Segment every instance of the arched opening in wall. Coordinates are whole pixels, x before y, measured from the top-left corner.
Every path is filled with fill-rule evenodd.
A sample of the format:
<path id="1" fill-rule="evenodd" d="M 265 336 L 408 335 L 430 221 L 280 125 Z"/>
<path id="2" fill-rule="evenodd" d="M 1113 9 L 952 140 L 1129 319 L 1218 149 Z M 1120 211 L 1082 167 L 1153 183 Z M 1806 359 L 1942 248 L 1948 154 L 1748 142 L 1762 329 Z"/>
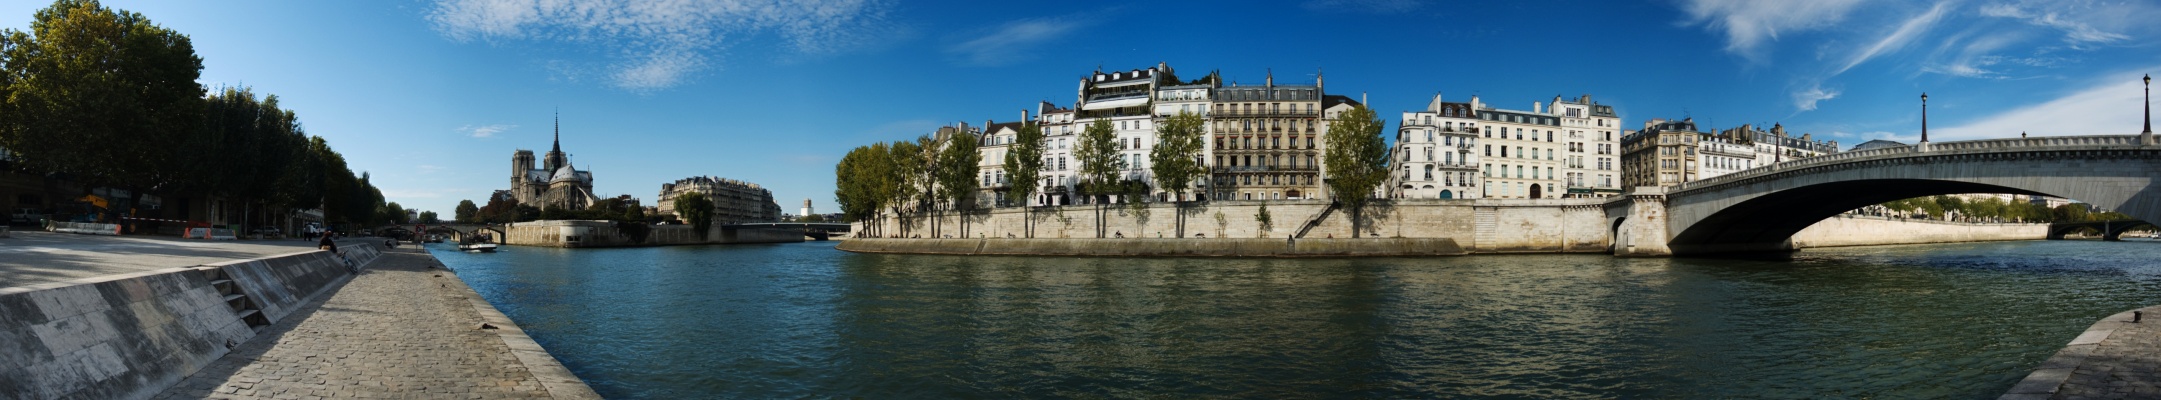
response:
<path id="1" fill-rule="evenodd" d="M 1303 192 L 1296 190 L 1291 190 L 1286 193 L 1287 198 L 1297 199 L 1301 198 Z"/>
<path id="2" fill-rule="evenodd" d="M 1439 194 L 1438 198 L 1443 199 L 1452 199 L 1453 195 L 1452 191 L 1448 190 L 1442 190 Z"/>
<path id="3" fill-rule="evenodd" d="M 1541 185 L 1537 184 L 1531 184 L 1529 191 L 1529 198 L 1533 199 L 1537 199 L 1542 198 L 1542 190 Z"/>
<path id="4" fill-rule="evenodd" d="M 1746 252 L 1792 251 L 1792 236 L 1814 224 L 1850 211 L 1897 200 L 1966 193 L 2032 195 L 2071 198 L 2075 197 L 1986 183 L 1951 180 L 1921 179 L 1872 179 L 1829 182 L 1774 189 L 1734 203 L 1732 197 L 1747 196 L 1748 191 L 1761 191 L 1763 187 L 1738 188 L 1716 191 L 1679 194 L 1709 201 L 1686 199 L 1669 194 L 1668 205 L 1673 221 L 1689 223 L 1672 236 L 1669 246 L 1676 255 Z M 2093 196 L 2107 196 L 2099 192 L 2066 194 Z M 1697 211 L 1695 207 L 1713 207 Z"/>
<path id="5" fill-rule="evenodd" d="M 1610 239 L 1608 254 L 1615 253 L 1622 249 L 1625 249 L 1632 245 L 1632 239 L 1626 232 L 1621 229 L 1627 218 L 1625 217 L 1619 217 L 1611 224 L 1610 231 Z"/>

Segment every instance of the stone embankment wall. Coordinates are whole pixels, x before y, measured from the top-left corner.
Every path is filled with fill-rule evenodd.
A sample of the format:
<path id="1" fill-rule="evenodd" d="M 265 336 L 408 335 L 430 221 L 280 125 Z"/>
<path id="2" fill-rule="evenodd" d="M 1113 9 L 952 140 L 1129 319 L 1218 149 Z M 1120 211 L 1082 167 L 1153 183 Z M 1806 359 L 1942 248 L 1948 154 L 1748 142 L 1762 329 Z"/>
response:
<path id="1" fill-rule="evenodd" d="M 1832 217 L 1802 230 L 1791 239 L 1795 248 L 1972 242 L 2026 240 L 2046 240 L 2048 224 L 1982 224 L 1919 220 L 1900 220 L 1875 217 Z"/>
<path id="2" fill-rule="evenodd" d="M 1599 199 L 1507 200 L 1424 200 L 1377 201 L 1359 214 L 1365 237 L 1420 239 L 1448 239 L 1468 253 L 1607 252 L 1613 236 Z M 1103 236 L 1152 239 L 1177 237 L 1177 216 L 1183 215 L 1187 239 L 1202 235 L 1209 239 L 1270 239 L 1280 243 L 1329 207 L 1326 201 L 1218 201 L 1182 207 L 1157 202 L 1138 209 L 1127 205 L 1105 205 Z M 1024 216 L 1038 239 L 1096 239 L 1095 208 L 1091 206 L 1040 207 L 1026 214 L 1020 208 L 1003 208 L 964 214 L 947 212 L 943 217 L 927 215 L 878 220 L 882 234 L 894 237 L 952 238 L 1029 238 L 1023 223 Z M 1314 239 L 1351 238 L 1353 214 L 1347 209 L 1333 209 L 1299 243 Z M 1263 225 L 1257 216 L 1264 203 L 1271 218 Z M 860 221 L 852 228 L 856 232 L 868 232 Z"/>
<path id="3" fill-rule="evenodd" d="M 857 239 L 844 241 L 837 246 L 841 250 L 865 253 L 975 255 L 1126 256 L 1259 257 L 1345 257 L 1462 255 L 1467 253 L 1451 239 L 1413 238 L 1327 239 L 1135 239 L 998 239 Z"/>
<path id="4" fill-rule="evenodd" d="M 503 244 L 548 247 L 620 247 L 748 243 L 789 243 L 805 241 L 805 236 L 800 229 L 765 227 L 733 227 L 716 225 L 709 228 L 706 237 L 700 239 L 692 225 L 670 225 L 648 226 L 642 238 L 628 233 L 614 222 L 577 220 L 550 220 L 508 224 L 504 228 L 506 235 Z"/>
<path id="5" fill-rule="evenodd" d="M 0 289 L 0 389 L 0 397 L 34 399 L 73 398 L 141 399 L 154 395 L 226 354 L 229 348 L 254 338 L 255 332 L 229 303 L 237 301 L 252 302 L 273 321 L 351 274 L 343 259 L 324 251 L 310 251 L 247 261 L 171 269 L 48 284 Z M 357 264 L 372 261 L 381 250 L 371 243 L 341 246 Z M 243 291 L 232 294 L 211 281 L 221 273 Z"/>

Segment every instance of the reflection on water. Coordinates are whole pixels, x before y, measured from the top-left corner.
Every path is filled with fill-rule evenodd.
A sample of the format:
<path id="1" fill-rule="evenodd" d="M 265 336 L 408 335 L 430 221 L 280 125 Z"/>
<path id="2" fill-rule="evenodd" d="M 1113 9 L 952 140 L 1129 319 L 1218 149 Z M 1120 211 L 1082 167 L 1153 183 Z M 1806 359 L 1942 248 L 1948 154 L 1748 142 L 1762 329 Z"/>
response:
<path id="1" fill-rule="evenodd" d="M 495 254 L 436 253 L 466 280 L 605 396 L 617 398 L 868 396 L 873 397 L 1570 397 L 1820 397 L 1993 398 L 2100 316 L 2153 303 L 2161 281 L 2161 244 L 2054 241 L 1811 250 L 1786 261 L 1609 258 L 1589 254 L 1338 260 L 979 257 L 864 255 L 835 251 L 830 243 L 574 250 L 514 247 Z"/>

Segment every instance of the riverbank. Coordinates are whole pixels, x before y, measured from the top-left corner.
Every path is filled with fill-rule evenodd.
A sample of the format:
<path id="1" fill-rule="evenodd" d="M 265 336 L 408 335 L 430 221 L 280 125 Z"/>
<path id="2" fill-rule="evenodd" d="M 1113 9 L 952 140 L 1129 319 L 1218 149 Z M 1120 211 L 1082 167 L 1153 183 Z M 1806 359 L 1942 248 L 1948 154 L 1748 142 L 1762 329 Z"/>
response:
<path id="1" fill-rule="evenodd" d="M 1796 233 L 1791 240 L 1795 248 L 1813 248 L 1859 246 L 2034 240 L 2047 240 L 2049 224 L 1989 223 L 1966 223 L 1925 220 L 1893 219 L 1868 216 L 1845 216 L 1841 215 L 1818 222 Z"/>
<path id="2" fill-rule="evenodd" d="M 2161 306 L 2150 306 L 2108 316 L 2096 322 L 2035 369 L 1999 399 L 2003 400 L 2161 398 L 2161 341 L 2161 322 L 2152 319 L 2161 316 Z"/>
<path id="3" fill-rule="evenodd" d="M 541 351 L 527 339 L 522 346 L 510 334 L 518 331 L 503 318 L 487 319 L 471 290 L 449 285 L 456 276 L 436 271 L 440 284 L 385 293 L 347 290 L 348 283 L 357 279 L 366 283 L 386 274 L 377 268 L 397 269 L 420 264 L 434 265 L 432 257 L 412 249 L 387 251 L 374 242 L 342 242 L 343 256 L 299 247 L 279 255 L 251 257 L 244 246 L 178 241 L 123 241 L 83 248 L 81 242 L 113 241 L 118 239 L 77 237 L 64 243 L 9 242 L 7 249 L 21 254 L 10 262 L 63 265 L 137 259 L 175 262 L 174 250 L 196 257 L 238 256 L 243 259 L 164 268 L 129 266 L 116 273 L 0 288 L 0 387 L 8 387 L 7 397 L 30 399 L 69 398 L 143 399 L 175 389 L 180 381 L 218 374 L 205 368 L 213 365 L 310 361 L 325 365 L 346 363 L 345 357 L 298 357 L 290 359 L 244 355 L 250 349 L 359 354 L 400 354 L 395 351 L 362 352 L 344 335 L 373 334 L 395 339 L 396 349 L 408 352 L 442 352 L 447 346 L 423 346 L 432 335 L 409 332 L 414 321 L 368 327 L 314 318 L 327 300 L 360 297 L 421 301 L 416 289 L 463 290 L 465 297 L 441 299 L 475 316 L 467 327 L 486 321 L 504 327 L 496 358 L 527 358 L 523 350 Z M 231 375 L 233 391 L 192 393 L 183 396 L 244 396 L 239 391 L 263 382 L 247 376 Z M 352 307 L 333 304 L 329 309 L 370 314 L 393 314 L 415 309 L 412 305 Z M 538 383 L 548 383 L 545 363 L 528 362 L 514 368 Z M 285 368 L 272 373 L 287 376 L 303 371 L 313 378 L 327 379 L 331 370 Z M 314 386 L 302 391 L 288 391 L 287 398 L 314 395 L 314 389 L 340 389 Z M 558 365 L 553 368 L 580 388 L 584 385 Z M 42 275 L 39 269 L 4 268 L 13 272 Z M 96 252 L 98 257 L 75 257 L 72 252 Z M 295 325 L 316 326 L 320 329 L 291 329 Z M 376 368 L 394 365 L 398 363 L 375 363 Z"/>
<path id="4" fill-rule="evenodd" d="M 858 238 L 844 241 L 835 246 L 840 250 L 862 253 L 966 255 L 1005 255 L 1175 257 L 1383 257 L 1468 255 L 1453 239 L 1413 238 L 1316 239 L 1285 240 L 1281 239 L 1151 239 L 1129 238 L 1101 239 L 886 239 Z"/>
<path id="5" fill-rule="evenodd" d="M 508 224 L 504 226 L 504 244 L 522 246 L 579 248 L 606 247 L 640 247 L 709 244 L 784 243 L 802 242 L 806 237 L 801 229 L 751 226 L 713 225 L 702 235 L 691 225 L 650 225 L 639 223 L 623 223 L 607 221 L 571 220 L 543 220 Z"/>
<path id="6" fill-rule="evenodd" d="M 156 398 L 257 397 L 421 397 L 450 398 L 542 397 L 562 399 L 596 399 L 600 397 L 457 277 L 427 253 L 409 247 L 384 254 L 382 260 L 321 300 L 298 312 L 301 318 L 293 318 L 262 331 L 263 339 L 248 342 Z"/>

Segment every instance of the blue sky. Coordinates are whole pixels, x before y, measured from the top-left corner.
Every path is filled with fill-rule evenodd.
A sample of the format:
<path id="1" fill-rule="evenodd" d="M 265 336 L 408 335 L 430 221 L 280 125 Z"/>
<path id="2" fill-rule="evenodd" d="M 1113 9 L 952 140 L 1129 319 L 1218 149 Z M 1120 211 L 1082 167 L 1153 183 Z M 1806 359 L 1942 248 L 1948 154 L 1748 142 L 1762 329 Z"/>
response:
<path id="1" fill-rule="evenodd" d="M 1231 81 L 1258 82 L 1271 70 L 1279 80 L 1305 82 L 1324 69 L 1331 93 L 1368 97 L 1381 115 L 1422 107 L 1435 92 L 1457 101 L 1474 94 L 1501 107 L 1527 109 L 1531 102 L 1584 94 L 1616 107 L 1628 127 L 1651 118 L 1694 117 L 1715 127 L 1774 122 L 1849 146 L 1877 137 L 1911 142 L 1919 133 L 1918 94 L 1929 92 L 1931 138 L 1937 141 L 2039 135 L 2134 134 L 2140 129 L 2138 75 L 2161 71 L 2161 53 L 2155 47 L 2161 3 L 2133 1 L 1767 1 L 1689 0 L 1657 2 L 1429 2 L 1382 0 L 1325 0 L 1270 2 L 959 2 L 856 0 L 737 1 L 411 0 L 361 2 L 109 1 L 190 36 L 204 61 L 203 84 L 249 86 L 296 110 L 310 133 L 328 138 L 355 170 L 369 171 L 391 201 L 448 215 L 456 203 L 508 187 L 509 157 L 516 148 L 546 150 L 556 109 L 561 111 L 563 146 L 579 167 L 593 170 L 601 195 L 631 194 L 652 204 L 660 184 L 691 176 L 712 175 L 762 183 L 791 214 L 805 197 L 832 213 L 832 164 L 854 145 L 909 138 L 955 121 L 1012 120 L 1041 100 L 1071 104 L 1078 77 L 1097 69 L 1134 69 L 1165 62 L 1188 76 L 1220 69 Z M 0 3 L 0 27 L 24 29 L 41 1 Z"/>

